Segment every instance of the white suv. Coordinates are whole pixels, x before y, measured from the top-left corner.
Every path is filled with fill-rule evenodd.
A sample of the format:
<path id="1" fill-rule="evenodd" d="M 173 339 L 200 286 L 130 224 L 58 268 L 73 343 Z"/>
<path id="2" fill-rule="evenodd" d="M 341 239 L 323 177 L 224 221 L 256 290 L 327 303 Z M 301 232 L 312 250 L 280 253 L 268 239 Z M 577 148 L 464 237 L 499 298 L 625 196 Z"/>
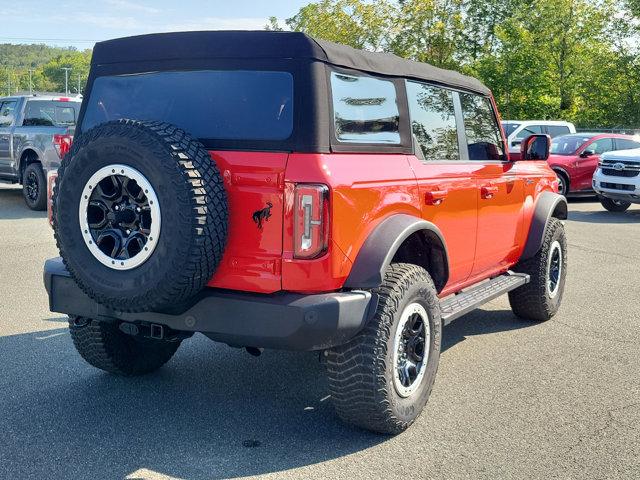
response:
<path id="1" fill-rule="evenodd" d="M 523 140 L 533 134 L 548 134 L 551 138 L 576 132 L 575 126 L 571 123 L 562 121 L 526 121 L 504 120 L 502 123 L 508 142 L 510 157 L 515 160 L 519 159 L 520 151 L 520 146 Z"/>
<path id="2" fill-rule="evenodd" d="M 602 155 L 593 178 L 593 188 L 598 194 L 603 207 L 610 211 L 621 212 L 627 210 L 632 203 L 640 203 L 640 149 L 607 152 Z"/>

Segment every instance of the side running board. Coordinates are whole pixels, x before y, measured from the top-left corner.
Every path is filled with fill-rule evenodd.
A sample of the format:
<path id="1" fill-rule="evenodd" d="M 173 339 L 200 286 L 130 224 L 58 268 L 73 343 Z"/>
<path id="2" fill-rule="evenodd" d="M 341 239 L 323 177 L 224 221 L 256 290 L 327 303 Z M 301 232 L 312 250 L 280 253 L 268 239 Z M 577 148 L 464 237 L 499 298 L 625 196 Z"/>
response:
<path id="1" fill-rule="evenodd" d="M 510 271 L 502 275 L 486 281 L 454 295 L 447 297 L 440 302 L 443 322 L 445 326 L 452 321 L 474 310 L 484 304 L 508 292 L 528 283 L 530 279 L 529 275 L 525 274 L 515 273 Z"/>

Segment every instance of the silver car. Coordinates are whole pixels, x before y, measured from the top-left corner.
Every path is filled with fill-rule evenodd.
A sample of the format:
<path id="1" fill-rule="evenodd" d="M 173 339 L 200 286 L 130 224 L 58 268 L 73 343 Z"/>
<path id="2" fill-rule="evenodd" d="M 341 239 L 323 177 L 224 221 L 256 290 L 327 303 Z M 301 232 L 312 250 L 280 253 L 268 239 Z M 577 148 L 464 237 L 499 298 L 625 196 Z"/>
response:
<path id="1" fill-rule="evenodd" d="M 16 96 L 0 98 L 0 180 L 22 184 L 24 198 L 28 207 L 34 210 L 45 210 L 47 206 L 47 172 L 56 170 L 64 154 L 69 150 L 81 104 L 81 97 L 50 96 Z"/>

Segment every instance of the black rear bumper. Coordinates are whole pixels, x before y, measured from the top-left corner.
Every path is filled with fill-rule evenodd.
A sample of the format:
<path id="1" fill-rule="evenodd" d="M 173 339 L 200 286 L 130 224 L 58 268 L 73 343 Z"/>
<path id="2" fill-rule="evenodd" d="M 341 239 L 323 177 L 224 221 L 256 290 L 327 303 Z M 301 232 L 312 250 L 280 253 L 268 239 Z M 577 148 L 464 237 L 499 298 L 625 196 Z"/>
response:
<path id="1" fill-rule="evenodd" d="M 214 340 L 237 346 L 245 346 L 292 350 L 319 350 L 346 343 L 362 329 L 375 310 L 377 301 L 369 291 L 354 291 L 307 295 L 282 292 L 269 295 L 206 288 L 187 305 L 176 307 L 172 312 L 150 312 L 132 313 L 115 311 L 94 301 L 79 288 L 66 269 L 60 258 L 46 261 L 44 271 L 44 281 L 49 297 L 50 311 L 100 320 L 162 325 L 178 331 L 203 333 Z"/>

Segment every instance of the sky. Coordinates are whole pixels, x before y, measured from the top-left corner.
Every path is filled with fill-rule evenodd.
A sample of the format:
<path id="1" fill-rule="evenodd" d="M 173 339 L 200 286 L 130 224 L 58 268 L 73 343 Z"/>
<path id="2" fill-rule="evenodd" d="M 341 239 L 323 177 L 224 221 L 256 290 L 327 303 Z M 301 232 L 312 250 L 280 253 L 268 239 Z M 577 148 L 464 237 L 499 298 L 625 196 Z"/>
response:
<path id="1" fill-rule="evenodd" d="M 79 49 L 92 48 L 96 41 L 139 34 L 172 31 L 228 29 L 262 29 L 271 15 L 283 20 L 291 16 L 311 0 L 226 0 L 55 0 L 0 0 L 0 15 L 3 25 L 0 35 L 0 43 L 42 43 L 59 46 L 73 46 Z"/>

